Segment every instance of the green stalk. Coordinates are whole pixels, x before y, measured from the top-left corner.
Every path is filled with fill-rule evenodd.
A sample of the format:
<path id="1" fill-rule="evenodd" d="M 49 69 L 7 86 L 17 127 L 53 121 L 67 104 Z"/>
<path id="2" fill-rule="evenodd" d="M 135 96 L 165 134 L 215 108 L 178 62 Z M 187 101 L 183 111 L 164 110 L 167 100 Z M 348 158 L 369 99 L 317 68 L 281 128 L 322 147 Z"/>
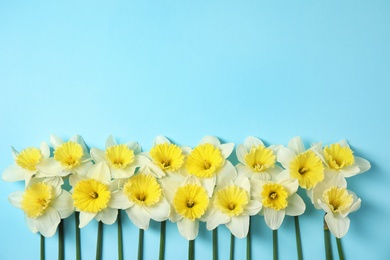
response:
<path id="1" fill-rule="evenodd" d="M 339 258 L 340 260 L 344 260 L 345 259 L 344 256 L 343 250 L 341 242 L 341 239 L 336 237 L 337 248 L 338 250 Z"/>
<path id="2" fill-rule="evenodd" d="M 212 243 L 213 243 L 212 247 L 213 253 L 212 258 L 213 260 L 217 260 L 218 258 L 218 229 L 217 227 L 213 230 L 212 237 Z"/>
<path id="3" fill-rule="evenodd" d="M 45 239 L 43 235 L 41 233 L 40 238 L 40 260 L 45 260 Z"/>
<path id="4" fill-rule="evenodd" d="M 160 227 L 160 241 L 159 256 L 159 260 L 164 260 L 165 256 L 165 246 L 166 228 L 166 221 L 162 221 Z"/>
<path id="5" fill-rule="evenodd" d="M 138 250 L 138 260 L 142 260 L 143 258 L 143 245 L 144 235 L 144 231 L 143 229 L 139 229 Z"/>
<path id="6" fill-rule="evenodd" d="M 61 220 L 58 227 L 58 260 L 64 260 L 64 239 L 63 220 Z"/>
<path id="7" fill-rule="evenodd" d="M 246 258 L 247 260 L 251 260 L 251 239 L 250 224 L 249 227 L 248 233 L 246 239 Z"/>
<path id="8" fill-rule="evenodd" d="M 188 260 L 194 260 L 195 258 L 194 245 L 194 241 L 196 240 L 189 240 L 188 255 Z"/>
<path id="9" fill-rule="evenodd" d="M 299 218 L 300 217 L 296 216 L 294 217 L 295 225 L 296 242 L 297 250 L 298 260 L 303 260 L 302 248 L 301 239 L 300 231 Z"/>
<path id="10" fill-rule="evenodd" d="M 102 249 L 103 231 L 103 224 L 100 220 L 98 223 L 98 234 L 97 239 L 96 256 L 96 260 L 101 260 L 102 258 Z"/>
<path id="11" fill-rule="evenodd" d="M 332 254 L 331 244 L 330 237 L 330 232 L 327 225 L 325 221 L 324 222 L 324 240 L 325 246 L 326 260 L 331 260 L 333 259 Z"/>
<path id="12" fill-rule="evenodd" d="M 234 245 L 235 243 L 234 236 L 235 235 L 231 234 L 230 245 L 230 260 L 234 260 Z"/>
<path id="13" fill-rule="evenodd" d="M 123 249 L 122 232 L 122 226 L 121 215 L 121 211 L 118 211 L 117 221 L 118 235 L 118 260 L 122 260 L 123 258 Z"/>
<path id="14" fill-rule="evenodd" d="M 79 212 L 75 212 L 75 225 L 76 243 L 76 260 L 81 260 L 81 254 L 80 237 L 79 219 Z"/>
<path id="15" fill-rule="evenodd" d="M 273 260 L 277 260 L 278 258 L 278 230 L 273 230 Z"/>

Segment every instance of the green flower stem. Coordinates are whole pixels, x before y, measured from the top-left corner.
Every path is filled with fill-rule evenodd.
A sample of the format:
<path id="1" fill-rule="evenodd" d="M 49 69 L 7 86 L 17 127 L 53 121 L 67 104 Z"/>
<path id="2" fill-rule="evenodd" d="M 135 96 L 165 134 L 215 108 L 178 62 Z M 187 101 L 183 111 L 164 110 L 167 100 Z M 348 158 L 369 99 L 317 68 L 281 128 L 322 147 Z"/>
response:
<path id="1" fill-rule="evenodd" d="M 121 211 L 119 211 L 118 214 L 117 218 L 118 238 L 118 260 L 122 260 L 123 258 L 123 249 L 122 232 L 122 226 L 121 215 Z"/>
<path id="2" fill-rule="evenodd" d="M 162 221 L 160 227 L 160 241 L 159 256 L 159 260 L 164 260 L 165 256 L 165 246 L 166 228 L 166 221 Z"/>
<path id="3" fill-rule="evenodd" d="M 250 224 L 249 227 L 248 233 L 246 239 L 246 258 L 247 260 L 251 260 L 251 239 Z"/>
<path id="4" fill-rule="evenodd" d="M 58 260 L 64 260 L 64 233 L 63 224 L 64 226 L 63 220 L 61 220 L 58 227 Z"/>
<path id="5" fill-rule="evenodd" d="M 330 237 L 330 232 L 327 225 L 325 221 L 324 222 L 324 238 L 325 248 L 326 260 L 331 260 L 333 259 L 332 254 L 331 244 Z"/>
<path id="6" fill-rule="evenodd" d="M 138 250 L 138 260 L 142 260 L 143 258 L 143 245 L 144 235 L 144 231 L 143 229 L 139 229 Z"/>
<path id="7" fill-rule="evenodd" d="M 45 239 L 43 235 L 41 233 L 40 238 L 40 260 L 45 260 Z"/>
<path id="8" fill-rule="evenodd" d="M 340 260 L 344 260 L 345 259 L 344 256 L 343 250 L 341 242 L 341 239 L 340 238 L 336 238 L 337 247 L 338 251 L 339 257 Z"/>
<path id="9" fill-rule="evenodd" d="M 234 250 L 235 238 L 233 234 L 231 234 L 230 245 L 230 260 L 233 260 L 234 258 Z"/>
<path id="10" fill-rule="evenodd" d="M 76 243 L 76 260 L 81 260 L 81 254 L 80 237 L 79 219 L 79 212 L 75 212 L 75 225 Z"/>
<path id="11" fill-rule="evenodd" d="M 98 223 L 98 234 L 97 239 L 96 256 L 96 260 L 101 260 L 102 258 L 102 252 L 103 228 L 103 224 L 100 220 Z"/>
<path id="12" fill-rule="evenodd" d="M 218 231 L 217 226 L 213 231 L 212 235 L 213 247 L 212 245 L 213 254 L 212 258 L 213 260 L 217 260 L 218 258 Z"/>
<path id="13" fill-rule="evenodd" d="M 273 230 L 273 260 L 277 260 L 278 258 L 278 230 Z"/>
<path id="14" fill-rule="evenodd" d="M 195 253 L 194 249 L 195 245 L 194 244 L 195 240 L 189 240 L 188 255 L 188 260 L 194 260 L 195 258 Z"/>
<path id="15" fill-rule="evenodd" d="M 300 217 L 296 216 L 294 217 L 295 225 L 296 242 L 297 250 L 298 260 L 303 260 L 302 248 L 301 239 L 300 231 L 299 218 Z"/>

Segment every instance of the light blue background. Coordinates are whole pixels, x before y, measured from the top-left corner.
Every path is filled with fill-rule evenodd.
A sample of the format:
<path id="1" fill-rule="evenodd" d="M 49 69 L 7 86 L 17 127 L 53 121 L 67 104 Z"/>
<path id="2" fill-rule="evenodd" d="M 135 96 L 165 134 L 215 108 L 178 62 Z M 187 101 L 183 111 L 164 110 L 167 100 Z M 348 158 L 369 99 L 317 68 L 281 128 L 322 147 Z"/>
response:
<path id="1" fill-rule="evenodd" d="M 215 135 L 227 142 L 241 143 L 248 135 L 255 135 L 269 144 L 287 144 L 290 138 L 300 135 L 308 145 L 319 140 L 327 144 L 346 138 L 357 155 L 368 159 L 373 165 L 368 173 L 349 179 L 349 188 L 355 191 L 363 200 L 361 209 L 351 215 L 351 228 L 342 240 L 347 259 L 386 259 L 390 253 L 389 155 L 390 41 L 390 1 L 239 1 L 97 1 L 2 1 L 0 6 L 0 171 L 13 163 L 10 146 L 20 150 L 30 146 L 37 146 L 52 133 L 66 139 L 75 134 L 81 134 L 89 146 L 103 148 L 108 135 L 114 134 L 119 142 L 138 141 L 146 151 L 150 149 L 155 136 L 162 134 L 179 144 L 195 146 L 204 135 Z M 0 259 L 39 259 L 39 236 L 28 232 L 22 211 L 11 206 L 6 199 L 9 193 L 23 189 L 23 183 L 6 183 L 0 180 Z M 323 213 L 308 205 L 306 213 L 300 219 L 305 259 L 324 259 L 322 220 Z M 272 237 L 262 218 L 256 216 L 253 227 L 253 259 L 272 259 Z M 296 255 L 293 218 L 286 218 L 279 232 L 280 259 L 294 259 Z M 184 259 L 187 255 L 187 241 L 180 237 L 174 224 L 168 223 L 166 259 Z M 83 259 L 93 259 L 95 254 L 96 221 L 81 230 Z M 145 234 L 145 259 L 158 259 L 159 225 L 155 222 Z M 138 231 L 127 218 L 124 222 L 125 257 L 136 258 Z M 202 223 L 196 243 L 196 259 L 211 259 L 211 235 Z M 104 259 L 116 259 L 116 224 L 104 228 Z M 66 259 L 74 259 L 74 225 L 73 218 L 66 220 Z M 219 227 L 220 260 L 228 258 L 229 234 L 225 227 Z M 47 240 L 47 259 L 57 258 L 57 236 Z M 236 259 L 242 259 L 245 253 L 245 239 L 236 239 Z"/>

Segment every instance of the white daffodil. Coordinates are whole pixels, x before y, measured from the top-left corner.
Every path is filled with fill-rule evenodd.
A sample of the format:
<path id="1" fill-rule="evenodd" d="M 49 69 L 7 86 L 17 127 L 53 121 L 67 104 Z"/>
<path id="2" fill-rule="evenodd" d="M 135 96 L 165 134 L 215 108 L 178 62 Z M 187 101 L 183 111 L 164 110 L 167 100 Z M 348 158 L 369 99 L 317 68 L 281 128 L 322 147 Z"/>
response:
<path id="1" fill-rule="evenodd" d="M 27 186 L 31 179 L 38 171 L 37 167 L 41 164 L 43 160 L 49 158 L 50 154 L 50 149 L 46 142 L 42 142 L 40 145 L 40 149 L 34 147 L 30 147 L 23 150 L 20 153 L 12 147 L 13 155 L 15 163 L 6 168 L 3 173 L 2 177 L 4 181 L 8 181 L 12 182 L 16 181 L 25 180 L 25 185 Z"/>
<path id="2" fill-rule="evenodd" d="M 21 209 L 25 212 L 27 227 L 34 233 L 40 232 L 44 237 L 50 237 L 54 235 L 58 225 L 62 219 L 66 218 L 72 214 L 74 210 L 71 194 L 60 187 L 64 183 L 60 177 L 50 177 L 52 178 L 39 179 L 35 178 L 30 181 L 24 192 L 20 191 L 10 194 L 9 199 L 12 205 Z"/>
<path id="3" fill-rule="evenodd" d="M 262 203 L 262 208 L 259 214 L 264 216 L 267 226 L 273 230 L 277 230 L 283 222 L 285 215 L 296 216 L 303 214 L 305 210 L 305 204 L 301 198 L 296 192 L 298 188 L 298 180 L 288 179 L 280 180 L 276 182 L 272 181 L 265 181 L 253 179 L 251 180 L 252 196 Z"/>
<path id="4" fill-rule="evenodd" d="M 102 161 L 106 162 L 110 169 L 112 177 L 115 179 L 128 178 L 134 175 L 136 168 L 143 166 L 147 163 L 147 159 L 138 154 L 141 152 L 141 146 L 136 142 L 130 142 L 126 144 L 117 144 L 114 139 L 113 136 L 109 136 L 106 142 L 106 147 L 105 151 L 95 148 L 91 148 L 91 156 L 96 163 L 102 162 Z"/>
<path id="5" fill-rule="evenodd" d="M 47 158 L 43 159 L 41 163 L 36 167 L 39 171 L 39 175 L 36 177 L 66 176 L 72 173 L 81 175 L 85 175 L 88 169 L 92 164 L 91 159 L 89 155 L 88 150 L 82 137 L 78 135 L 73 136 L 69 141 L 65 142 L 60 138 L 54 135 L 50 135 L 50 142 L 54 148 L 54 157 Z"/>
<path id="6" fill-rule="evenodd" d="M 277 174 L 282 171 L 282 168 L 276 165 L 276 152 L 279 146 L 274 145 L 266 148 L 264 144 L 260 139 L 250 136 L 245 139 L 244 143 L 237 146 L 236 153 L 238 159 L 240 163 L 235 166 L 239 175 L 243 175 L 249 178 L 254 178 L 262 180 L 268 180 L 275 179 Z"/>
<path id="7" fill-rule="evenodd" d="M 109 203 L 109 207 L 120 209 L 124 209 L 131 220 L 138 228 L 146 230 L 149 227 L 150 219 L 157 221 L 163 221 L 169 218 L 170 205 L 164 197 L 160 184 L 157 181 L 155 177 L 149 174 L 139 173 L 130 178 L 124 185 L 122 189 L 112 193 L 112 197 Z"/>
<path id="8" fill-rule="evenodd" d="M 340 187 L 333 186 L 328 189 L 324 191 L 322 197 L 318 201 L 318 203 L 322 209 L 326 212 L 325 221 L 328 227 L 332 234 L 339 238 L 343 237 L 347 232 L 349 228 L 350 224 L 350 219 L 348 218 L 348 214 L 355 211 L 359 209 L 361 204 L 361 200 L 352 192 Z"/>
<path id="9" fill-rule="evenodd" d="M 324 179 L 324 167 L 320 157 L 311 149 L 306 150 L 302 141 L 300 137 L 295 137 L 290 140 L 287 147 L 280 146 L 277 154 L 277 160 L 281 163 L 285 170 L 285 171 L 281 173 L 282 176 L 286 174 L 292 178 L 298 180 L 299 186 L 307 190 L 311 189 Z"/>
<path id="10" fill-rule="evenodd" d="M 215 186 L 220 185 L 228 180 L 236 171 L 233 165 L 226 159 L 231 153 L 234 147 L 234 143 L 221 144 L 217 137 L 210 136 L 206 136 L 201 141 L 198 146 L 193 149 L 188 156 L 184 166 L 188 174 L 196 176 L 207 191 L 209 197 L 211 197 Z"/>
<path id="11" fill-rule="evenodd" d="M 142 154 L 149 158 L 149 162 L 143 170 L 144 172 L 152 174 L 158 178 L 161 178 L 167 175 L 177 175 L 184 163 L 185 157 L 190 153 L 191 149 L 186 146 L 178 146 L 170 142 L 166 137 L 162 136 L 157 136 L 154 141 L 152 149 L 149 152 Z"/>
<path id="12" fill-rule="evenodd" d="M 209 205 L 209 197 L 206 190 L 195 176 L 188 176 L 180 183 L 178 183 L 172 179 L 172 183 L 168 184 L 170 188 L 166 195 L 171 207 L 169 219 L 177 224 L 179 232 L 182 236 L 188 240 L 194 240 L 198 234 L 199 228 L 199 221 L 206 211 Z"/>
<path id="13" fill-rule="evenodd" d="M 118 189 L 118 181 L 111 181 L 110 171 L 108 166 L 105 162 L 101 162 L 94 165 L 87 172 L 86 176 L 74 175 L 70 175 L 70 183 L 73 187 L 73 192 L 72 196 L 76 210 L 80 212 L 80 221 L 79 228 L 86 226 L 94 217 L 97 221 L 101 221 L 106 224 L 112 224 L 116 221 L 118 210 L 110 207 L 110 201 L 112 196 L 112 192 Z"/>
<path id="14" fill-rule="evenodd" d="M 215 189 L 214 194 L 210 201 L 210 207 L 203 218 L 207 221 L 206 229 L 211 230 L 215 229 L 218 225 L 225 224 L 232 234 L 238 238 L 243 238 L 248 235 L 249 227 L 249 222 L 250 216 L 255 215 L 259 212 L 262 206 L 260 201 L 251 199 L 251 195 L 250 193 L 251 189 L 249 179 L 243 175 L 233 181 Z"/>

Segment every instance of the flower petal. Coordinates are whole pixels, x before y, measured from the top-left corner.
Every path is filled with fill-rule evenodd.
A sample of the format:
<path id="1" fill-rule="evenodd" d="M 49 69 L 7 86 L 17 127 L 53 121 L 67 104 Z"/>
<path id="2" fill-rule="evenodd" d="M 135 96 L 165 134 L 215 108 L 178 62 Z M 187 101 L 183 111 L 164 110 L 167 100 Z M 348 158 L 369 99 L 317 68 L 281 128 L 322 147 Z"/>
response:
<path id="1" fill-rule="evenodd" d="M 57 229 L 57 227 L 61 220 L 60 217 L 59 213 L 54 209 L 50 207 L 48 207 L 43 215 L 35 219 L 34 218 L 35 225 L 38 230 L 42 235 L 46 237 L 50 237 L 54 235 Z"/>
<path id="2" fill-rule="evenodd" d="M 134 154 L 137 154 L 141 152 L 141 146 L 137 143 L 139 142 L 135 142 L 134 141 L 126 143 L 126 146 L 131 150 L 133 150 Z"/>
<path id="3" fill-rule="evenodd" d="M 64 143 L 62 139 L 55 135 L 50 135 L 50 142 L 53 146 L 54 148 L 58 148 L 57 147 L 62 145 Z"/>
<path id="4" fill-rule="evenodd" d="M 279 161 L 285 169 L 288 169 L 289 167 L 290 162 L 292 161 L 297 154 L 292 150 L 288 148 L 281 146 L 277 154 L 277 161 Z"/>
<path id="5" fill-rule="evenodd" d="M 265 221 L 268 227 L 272 229 L 272 230 L 276 230 L 279 228 L 283 221 L 285 216 L 285 210 L 283 209 L 278 211 L 271 208 L 264 208 L 263 206 L 263 210 Z"/>
<path id="6" fill-rule="evenodd" d="M 249 216 L 232 216 L 230 222 L 226 223 L 226 227 L 230 230 L 233 235 L 238 238 L 243 238 L 246 236 L 247 236 L 249 229 Z"/>
<path id="7" fill-rule="evenodd" d="M 148 229 L 151 217 L 149 212 L 147 211 L 142 207 L 135 204 L 134 206 L 126 210 L 126 212 L 128 216 L 133 223 L 135 225 L 139 228 L 144 230 Z"/>
<path id="8" fill-rule="evenodd" d="M 23 197 L 23 193 L 25 192 L 21 191 L 17 191 L 12 193 L 8 196 L 9 203 L 10 202 L 14 207 L 21 208 L 20 202 L 21 203 Z"/>
<path id="9" fill-rule="evenodd" d="M 104 161 L 106 160 L 105 153 L 105 152 L 99 149 L 95 148 L 91 148 L 90 153 L 91 156 L 93 160 L 97 163 L 102 162 L 100 161 Z"/>
<path id="10" fill-rule="evenodd" d="M 9 182 L 13 182 L 18 181 L 25 180 L 26 175 L 29 171 L 22 168 L 15 164 L 12 164 L 3 171 L 2 178 L 5 181 Z M 33 171 L 33 175 L 35 172 L 36 171 Z"/>
<path id="11" fill-rule="evenodd" d="M 192 221 L 192 220 L 185 218 L 184 217 L 181 221 L 177 222 L 178 229 L 180 234 L 185 238 L 188 240 L 193 240 L 197 237 L 199 230 L 199 221 L 197 220 Z"/>
<path id="12" fill-rule="evenodd" d="M 232 152 L 234 148 L 234 143 L 224 143 L 226 144 L 221 144 L 220 147 L 222 157 L 226 159 L 228 157 L 229 157 Z"/>
<path id="13" fill-rule="evenodd" d="M 279 180 L 279 184 L 281 184 L 285 189 L 288 193 L 289 196 L 297 192 L 298 186 L 298 181 L 295 179 L 285 179 L 280 181 Z"/>
<path id="14" fill-rule="evenodd" d="M 101 221 L 105 224 L 111 225 L 112 224 L 116 221 L 118 213 L 118 210 L 107 207 L 103 210 L 97 213 L 96 217 L 95 217 L 97 221 Z"/>
<path id="15" fill-rule="evenodd" d="M 80 221 L 79 224 L 79 228 L 82 228 L 88 224 L 96 215 L 96 213 L 82 212 L 80 212 L 79 217 Z"/>
<path id="16" fill-rule="evenodd" d="M 68 191 L 63 190 L 61 194 L 56 198 L 52 201 L 51 206 L 52 207 L 59 213 L 61 219 L 67 218 L 68 217 L 74 212 L 74 208 L 73 201 L 71 195 Z"/>
<path id="17" fill-rule="evenodd" d="M 359 174 L 360 173 L 363 173 L 367 171 L 371 168 L 371 166 L 370 162 L 363 158 L 359 157 L 355 157 L 355 162 L 358 166 L 360 170 Z"/>
<path id="18" fill-rule="evenodd" d="M 109 207 L 117 209 L 126 209 L 131 207 L 135 204 L 130 201 L 129 200 L 126 195 L 124 195 L 122 191 L 116 191 L 111 193 L 111 197 L 109 202 L 108 205 Z"/>
<path id="19" fill-rule="evenodd" d="M 207 192 L 208 196 L 211 197 L 213 193 L 214 189 L 214 188 L 216 185 L 216 176 L 209 178 L 203 178 L 199 179 L 200 184 L 204 187 Z M 195 177 L 194 175 L 193 177 Z"/>
<path id="20" fill-rule="evenodd" d="M 237 177 L 237 173 L 235 168 L 230 161 L 225 161 L 225 163 L 221 169 L 220 168 L 218 172 L 216 175 L 216 182 L 218 186 L 223 186 L 229 183 Z"/>
<path id="21" fill-rule="evenodd" d="M 153 143 L 153 146 L 155 146 L 159 144 L 165 144 L 163 143 L 171 144 L 171 142 L 165 137 L 161 135 L 160 135 L 156 137 Z"/>
<path id="22" fill-rule="evenodd" d="M 87 174 L 87 177 L 92 178 L 99 181 L 104 183 L 109 184 L 109 183 L 111 179 L 110 171 L 108 166 L 105 162 L 101 162 L 91 166 Z"/>
<path id="23" fill-rule="evenodd" d="M 262 203 L 260 201 L 256 200 L 250 200 L 248 204 L 245 206 L 244 213 L 245 215 L 249 215 L 251 216 L 256 215 L 260 211 L 262 207 Z"/>
<path id="24" fill-rule="evenodd" d="M 75 172 L 80 175 L 85 176 L 86 176 L 86 175 L 88 171 L 91 167 L 94 164 L 90 161 L 83 163 L 79 165 L 79 166 L 74 169 Z"/>
<path id="25" fill-rule="evenodd" d="M 244 146 L 244 145 L 241 144 L 237 146 L 236 150 L 236 154 L 237 158 L 239 161 L 240 162 L 244 165 L 246 164 L 245 159 L 246 156 L 248 152 L 247 151 Z"/>
<path id="26" fill-rule="evenodd" d="M 146 211 L 148 211 L 150 214 L 152 219 L 156 221 L 162 221 L 167 220 L 170 212 L 170 206 L 166 199 L 165 198 L 161 198 L 163 199 L 158 203 L 150 207 L 145 207 Z"/>
<path id="27" fill-rule="evenodd" d="M 292 194 L 288 199 L 288 205 L 286 209 L 286 215 L 292 216 L 296 216 L 300 215 L 304 213 L 306 207 L 304 202 L 301 197 L 297 194 Z"/>
<path id="28" fill-rule="evenodd" d="M 44 158 L 49 158 L 50 156 L 50 149 L 48 145 L 44 140 L 42 143 L 41 141 L 40 148 L 41 152 Z"/>
<path id="29" fill-rule="evenodd" d="M 296 154 L 297 154 L 301 153 L 305 151 L 305 148 L 302 139 L 299 137 L 295 137 L 291 139 L 288 144 L 288 148 L 292 149 Z"/>
<path id="30" fill-rule="evenodd" d="M 230 222 L 231 219 L 228 215 L 224 214 L 220 211 L 214 208 L 215 209 L 211 210 L 210 214 L 207 219 L 207 222 L 206 227 L 208 230 L 212 230 L 216 228 L 218 226 L 222 224 L 226 224 L 226 223 Z"/>
<path id="31" fill-rule="evenodd" d="M 204 144 L 208 143 L 213 145 L 219 147 L 221 144 L 218 138 L 214 136 L 206 136 L 198 143 L 200 144 Z"/>
<path id="32" fill-rule="evenodd" d="M 53 158 L 46 158 L 48 159 L 43 159 L 36 167 L 43 175 L 47 177 L 52 176 L 64 176 L 62 172 L 63 172 L 63 169 L 60 163 Z"/>
<path id="33" fill-rule="evenodd" d="M 246 149 L 249 150 L 253 147 L 256 147 L 262 145 L 260 146 L 265 146 L 263 142 L 259 139 L 253 136 L 250 136 L 245 139 L 244 144 L 243 144 Z"/>
<path id="34" fill-rule="evenodd" d="M 350 224 L 350 219 L 347 217 L 342 217 L 335 215 L 330 214 L 326 214 L 325 216 L 325 220 L 331 233 L 338 238 L 340 238 L 344 236 L 347 232 L 349 228 Z"/>

